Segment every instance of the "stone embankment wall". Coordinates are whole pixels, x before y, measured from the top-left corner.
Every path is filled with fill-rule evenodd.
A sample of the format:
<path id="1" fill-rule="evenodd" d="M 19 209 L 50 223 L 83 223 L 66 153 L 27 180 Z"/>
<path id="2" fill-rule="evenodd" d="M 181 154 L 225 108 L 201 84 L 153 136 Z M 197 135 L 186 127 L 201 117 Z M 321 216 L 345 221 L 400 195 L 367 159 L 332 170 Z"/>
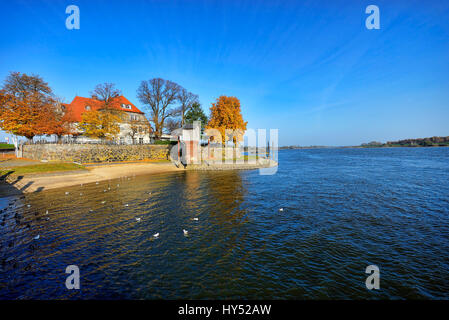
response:
<path id="1" fill-rule="evenodd" d="M 37 144 L 33 145 L 22 145 L 22 157 L 37 160 L 48 160 L 67 161 L 83 163 L 113 162 L 124 161 L 151 160 L 168 160 L 169 156 L 170 146 L 162 145 L 118 145 L 84 144 Z"/>

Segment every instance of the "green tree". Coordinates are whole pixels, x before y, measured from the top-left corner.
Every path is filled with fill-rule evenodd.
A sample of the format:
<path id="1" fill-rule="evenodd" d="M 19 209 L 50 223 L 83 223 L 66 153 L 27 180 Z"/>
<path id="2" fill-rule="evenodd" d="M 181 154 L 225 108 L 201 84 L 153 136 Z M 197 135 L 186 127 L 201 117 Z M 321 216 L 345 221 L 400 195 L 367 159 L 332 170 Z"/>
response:
<path id="1" fill-rule="evenodd" d="M 195 121 L 201 121 L 202 128 L 204 129 L 205 126 L 208 122 L 208 118 L 201 107 L 200 103 L 196 102 L 194 102 L 188 112 L 186 113 L 185 118 L 185 123 L 192 123 Z"/>

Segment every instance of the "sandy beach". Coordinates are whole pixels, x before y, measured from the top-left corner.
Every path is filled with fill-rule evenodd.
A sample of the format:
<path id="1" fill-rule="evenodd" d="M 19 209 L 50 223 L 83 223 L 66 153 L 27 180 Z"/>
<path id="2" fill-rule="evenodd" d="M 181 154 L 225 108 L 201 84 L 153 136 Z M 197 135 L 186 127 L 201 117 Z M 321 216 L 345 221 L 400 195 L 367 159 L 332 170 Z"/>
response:
<path id="1" fill-rule="evenodd" d="M 141 175 L 180 171 L 184 170 L 178 168 L 171 163 L 130 163 L 124 164 L 120 164 L 94 165 L 87 167 L 87 170 L 64 172 L 59 172 L 40 174 L 27 175 L 19 179 L 16 177 L 8 177 L 7 182 L 0 182 L 0 193 L 3 197 L 17 192 L 26 193 L 58 188 L 90 183 L 94 182 L 108 180 L 133 175 Z"/>

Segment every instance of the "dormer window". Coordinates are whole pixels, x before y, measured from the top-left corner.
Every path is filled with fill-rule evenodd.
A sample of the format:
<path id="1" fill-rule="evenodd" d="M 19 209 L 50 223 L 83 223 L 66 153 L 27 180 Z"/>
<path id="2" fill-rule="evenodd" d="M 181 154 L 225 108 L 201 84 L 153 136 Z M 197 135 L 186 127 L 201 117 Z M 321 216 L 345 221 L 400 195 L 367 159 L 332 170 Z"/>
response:
<path id="1" fill-rule="evenodd" d="M 132 106 L 130 105 L 122 104 L 122 106 L 121 104 L 122 108 L 130 110 L 132 109 Z"/>
<path id="2" fill-rule="evenodd" d="M 86 105 L 85 108 L 86 111 L 90 111 L 91 109 L 92 108 L 88 105 Z"/>

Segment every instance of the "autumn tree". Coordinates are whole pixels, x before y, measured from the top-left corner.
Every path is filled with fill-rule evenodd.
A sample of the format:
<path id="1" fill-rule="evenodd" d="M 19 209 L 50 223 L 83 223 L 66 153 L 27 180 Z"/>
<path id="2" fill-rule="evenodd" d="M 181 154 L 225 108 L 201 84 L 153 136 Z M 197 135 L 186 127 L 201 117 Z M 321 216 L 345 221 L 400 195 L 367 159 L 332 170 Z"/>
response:
<path id="1" fill-rule="evenodd" d="M 78 126 L 83 132 L 83 134 L 89 137 L 109 140 L 113 140 L 120 132 L 120 126 L 121 118 L 118 116 L 112 113 L 95 110 L 91 110 L 83 113 L 81 121 Z"/>
<path id="2" fill-rule="evenodd" d="M 67 132 L 61 121 L 64 121 L 63 117 L 59 118 L 55 115 L 57 104 L 56 99 L 49 85 L 39 75 L 33 75 L 29 76 L 23 73 L 17 72 L 12 72 L 7 77 L 1 90 L 0 128 L 12 134 L 25 137 L 31 140 L 35 135 L 42 135 L 53 134 L 56 127 L 60 127 L 60 133 L 63 134 Z"/>
<path id="3" fill-rule="evenodd" d="M 208 119 L 206 115 L 201 107 L 201 104 L 198 102 L 194 102 L 188 112 L 186 113 L 185 118 L 185 123 L 192 123 L 195 121 L 200 121 L 201 123 L 202 128 L 204 129 L 208 122 Z"/>
<path id="4" fill-rule="evenodd" d="M 51 124 L 51 128 L 47 134 L 55 134 L 59 142 L 64 135 L 77 135 L 78 133 L 74 124 L 73 115 L 71 109 L 68 109 L 63 105 L 61 100 L 57 98 L 56 104 L 53 112 L 49 116 L 49 120 Z"/>
<path id="5" fill-rule="evenodd" d="M 247 122 L 244 121 L 241 112 L 240 101 L 237 97 L 220 96 L 212 106 L 210 109 L 210 119 L 206 127 L 210 131 L 214 129 L 218 130 L 221 135 L 222 143 L 228 141 L 232 141 L 235 143 L 242 141 L 244 133 L 247 127 Z M 228 133 L 232 130 L 232 134 Z"/>
<path id="6" fill-rule="evenodd" d="M 194 103 L 198 103 L 198 95 L 196 95 L 190 92 L 183 88 L 181 88 L 179 93 L 178 94 L 178 102 L 180 103 L 179 112 L 181 116 L 180 128 L 181 127 L 185 124 L 185 115 L 192 107 Z"/>
<path id="7" fill-rule="evenodd" d="M 163 130 L 165 121 L 169 118 L 178 115 L 179 111 L 175 105 L 178 101 L 178 98 L 181 87 L 174 82 L 158 78 L 154 78 L 146 81 L 142 81 L 137 91 L 138 99 L 143 105 L 149 109 L 150 113 L 150 120 L 154 125 L 154 132 L 157 139 L 161 137 Z"/>

